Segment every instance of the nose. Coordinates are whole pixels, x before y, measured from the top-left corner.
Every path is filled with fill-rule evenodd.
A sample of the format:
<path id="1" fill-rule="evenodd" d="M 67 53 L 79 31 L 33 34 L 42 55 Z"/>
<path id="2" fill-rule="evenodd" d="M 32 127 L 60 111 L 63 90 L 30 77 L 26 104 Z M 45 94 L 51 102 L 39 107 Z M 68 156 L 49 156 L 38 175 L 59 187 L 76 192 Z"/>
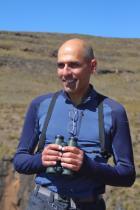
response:
<path id="1" fill-rule="evenodd" d="M 70 75 L 71 74 L 71 70 L 68 65 L 69 64 L 65 64 L 64 68 L 63 69 L 63 75 Z"/>

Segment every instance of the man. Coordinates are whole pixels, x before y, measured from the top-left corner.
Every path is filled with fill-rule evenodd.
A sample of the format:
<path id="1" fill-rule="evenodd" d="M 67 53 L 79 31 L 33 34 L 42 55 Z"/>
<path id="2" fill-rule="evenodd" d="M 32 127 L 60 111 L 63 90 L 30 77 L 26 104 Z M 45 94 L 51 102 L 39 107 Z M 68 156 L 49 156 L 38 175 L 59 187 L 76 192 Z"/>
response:
<path id="1" fill-rule="evenodd" d="M 74 209 L 85 210 L 105 210 L 105 204 L 102 195 L 105 191 L 105 185 L 120 186 L 130 186 L 134 183 L 135 177 L 135 171 L 130 133 L 129 128 L 128 120 L 123 106 L 111 99 L 96 92 L 90 82 L 90 77 L 96 70 L 96 60 L 93 53 L 92 47 L 83 40 L 79 39 L 72 39 L 67 41 L 59 48 L 57 68 L 58 68 L 58 74 L 63 86 L 63 90 L 59 91 L 55 104 L 52 111 L 45 136 L 45 145 L 42 152 L 33 154 L 43 128 L 43 126 L 53 94 L 43 95 L 33 100 L 28 110 L 18 148 L 14 158 L 15 169 L 20 173 L 29 174 L 37 174 L 35 180 L 36 186 L 29 201 L 28 210 Z M 64 143 L 68 143 L 68 139 L 72 137 L 77 139 L 77 146 L 72 146 L 53 143 L 56 137 L 60 139 L 64 139 Z M 107 164 L 110 153 L 114 158 L 114 166 Z M 61 169 L 54 174 L 46 173 L 48 169 L 54 170 L 55 166 Z M 64 169 L 68 169 L 73 172 L 73 175 L 63 175 Z M 107 149 L 102 146 L 101 139 L 103 136 Z M 102 103 L 103 115 L 98 114 Z M 102 153 L 102 149 L 106 151 Z"/>

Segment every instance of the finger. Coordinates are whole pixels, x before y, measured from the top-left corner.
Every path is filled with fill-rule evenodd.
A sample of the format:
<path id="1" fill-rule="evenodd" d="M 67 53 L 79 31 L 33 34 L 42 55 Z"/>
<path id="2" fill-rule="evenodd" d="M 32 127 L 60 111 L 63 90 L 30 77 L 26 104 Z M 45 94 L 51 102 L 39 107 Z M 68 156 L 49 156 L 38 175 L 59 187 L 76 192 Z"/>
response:
<path id="1" fill-rule="evenodd" d="M 59 151 L 63 150 L 62 149 L 62 146 L 60 145 L 54 144 L 51 144 L 47 145 L 44 149 L 44 151 L 48 149 Z"/>
<path id="2" fill-rule="evenodd" d="M 68 163 L 63 163 L 65 162 L 61 163 L 61 164 L 63 168 L 67 168 L 73 171 L 79 171 L 81 166 L 82 165 L 75 165 Z"/>
<path id="3" fill-rule="evenodd" d="M 53 145 L 49 145 L 45 147 L 42 153 L 42 155 L 49 155 L 47 154 L 52 155 L 62 155 L 62 153 L 60 153 L 60 149 L 59 145 L 55 145 L 51 144 Z"/>
<path id="4" fill-rule="evenodd" d="M 56 161 L 61 160 L 61 157 L 57 156 L 51 156 L 53 155 L 49 156 L 50 155 L 46 156 L 42 156 L 42 160 L 45 161 Z"/>
<path id="5" fill-rule="evenodd" d="M 51 166 L 55 166 L 56 165 L 56 161 L 42 161 L 42 164 L 46 167 Z"/>
<path id="6" fill-rule="evenodd" d="M 81 159 L 75 158 L 64 157 L 62 158 L 61 159 L 62 164 L 63 163 L 67 163 L 75 165 L 78 165 L 82 163 L 82 159 L 80 158 Z"/>
<path id="7" fill-rule="evenodd" d="M 81 150 L 79 148 L 72 146 L 66 146 L 62 148 L 62 151 L 65 152 L 71 152 L 76 154 L 80 153 Z"/>
<path id="8" fill-rule="evenodd" d="M 45 155 L 43 156 L 42 154 L 42 164 L 45 166 L 56 165 L 57 161 L 60 161 L 61 159 L 61 157 L 57 156 L 49 155 Z"/>
<path id="9" fill-rule="evenodd" d="M 77 153 L 71 152 L 63 152 L 62 157 L 63 158 L 72 158 L 76 160 L 83 160 L 84 156 L 84 152 L 81 150 L 79 148 Z"/>
<path id="10" fill-rule="evenodd" d="M 62 155 L 62 153 L 54 150 L 48 150 L 44 153 L 41 154 L 44 156 L 57 156 L 61 157 Z"/>
<path id="11" fill-rule="evenodd" d="M 62 163 L 67 164 L 69 164 L 74 166 L 80 168 L 83 162 L 83 159 L 81 158 L 72 158 L 64 157 L 62 158 L 61 159 L 61 163 L 64 164 Z"/>

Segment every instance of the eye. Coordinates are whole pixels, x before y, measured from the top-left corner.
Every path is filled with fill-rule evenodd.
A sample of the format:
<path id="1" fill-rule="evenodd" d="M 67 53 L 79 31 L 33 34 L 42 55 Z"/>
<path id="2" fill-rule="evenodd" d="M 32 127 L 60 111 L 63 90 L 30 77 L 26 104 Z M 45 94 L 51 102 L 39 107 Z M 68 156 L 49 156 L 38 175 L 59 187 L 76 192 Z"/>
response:
<path id="1" fill-rule="evenodd" d="M 81 63 L 77 62 L 67 62 L 69 63 L 58 62 L 57 64 L 57 68 L 62 69 L 66 66 L 64 65 L 67 65 L 67 67 L 73 69 L 79 68 L 83 65 Z"/>
<path id="2" fill-rule="evenodd" d="M 65 67 L 65 63 L 60 62 L 60 64 L 58 61 L 57 66 L 59 69 L 63 69 Z"/>
<path id="3" fill-rule="evenodd" d="M 77 62 L 70 62 L 68 65 L 69 67 L 73 69 L 81 67 L 81 63 Z"/>

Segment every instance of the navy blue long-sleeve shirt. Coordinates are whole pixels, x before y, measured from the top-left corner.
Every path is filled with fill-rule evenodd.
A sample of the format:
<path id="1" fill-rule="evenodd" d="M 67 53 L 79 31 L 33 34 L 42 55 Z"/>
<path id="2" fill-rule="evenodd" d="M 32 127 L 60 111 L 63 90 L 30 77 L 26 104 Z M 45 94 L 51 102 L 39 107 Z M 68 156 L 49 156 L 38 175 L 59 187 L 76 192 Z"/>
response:
<path id="1" fill-rule="evenodd" d="M 74 105 L 71 100 L 65 92 L 61 90 L 58 97 L 47 129 L 45 146 L 54 142 L 55 136 L 59 134 L 63 136 L 66 143 L 71 135 L 75 135 L 78 139 L 78 147 L 84 151 L 85 155 L 84 162 L 79 172 L 75 173 L 75 176 L 69 178 L 61 176 L 50 176 L 45 173 L 46 169 L 42 164 L 41 159 L 41 154 L 34 154 L 34 150 L 37 144 L 44 122 L 52 96 L 52 94 L 43 95 L 38 97 L 33 100 L 28 109 L 25 120 L 20 140 L 14 159 L 14 164 L 15 168 L 19 173 L 30 174 L 36 174 L 35 182 L 40 185 L 47 186 L 50 190 L 73 197 L 86 197 L 92 194 L 97 195 L 105 192 L 105 185 L 120 186 L 130 186 L 134 183 L 135 177 L 135 170 L 133 158 L 132 144 L 130 134 L 129 125 L 125 110 L 122 105 L 111 99 L 106 96 L 103 102 L 105 139 L 111 146 L 111 150 L 114 160 L 114 165 L 110 165 L 106 162 L 109 161 L 100 154 L 101 148 L 99 137 L 98 112 L 98 107 L 100 95 L 91 87 L 86 96 L 78 106 Z"/>

